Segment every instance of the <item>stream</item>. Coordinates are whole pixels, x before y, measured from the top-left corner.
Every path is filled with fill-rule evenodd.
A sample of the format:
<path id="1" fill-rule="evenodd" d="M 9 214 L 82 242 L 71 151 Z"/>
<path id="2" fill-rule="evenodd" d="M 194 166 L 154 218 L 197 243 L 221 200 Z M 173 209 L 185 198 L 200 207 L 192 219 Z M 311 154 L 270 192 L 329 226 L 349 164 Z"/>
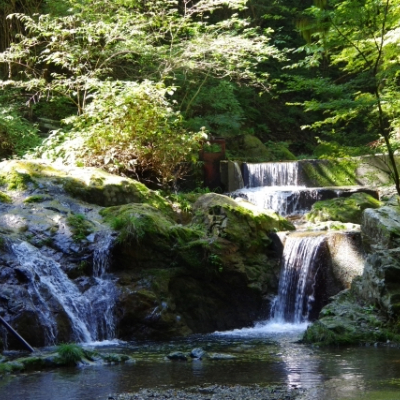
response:
<path id="1" fill-rule="evenodd" d="M 182 388 L 197 385 L 280 385 L 301 389 L 300 399 L 307 400 L 371 399 L 378 400 L 397 400 L 400 396 L 400 349 L 380 346 L 328 348 L 315 348 L 296 343 L 305 328 L 305 324 L 296 325 L 271 323 L 239 330 L 192 337 L 175 341 L 163 342 L 124 343 L 103 345 L 86 345 L 101 352 L 122 352 L 135 358 L 135 363 L 105 366 L 93 365 L 1 377 L 0 382 L 0 399 L 5 400 L 85 400 L 106 399 L 113 394 L 137 391 L 142 388 Z M 189 353 L 194 348 L 202 348 L 217 359 L 205 358 L 201 360 L 170 361 L 165 356 L 174 351 Z"/>

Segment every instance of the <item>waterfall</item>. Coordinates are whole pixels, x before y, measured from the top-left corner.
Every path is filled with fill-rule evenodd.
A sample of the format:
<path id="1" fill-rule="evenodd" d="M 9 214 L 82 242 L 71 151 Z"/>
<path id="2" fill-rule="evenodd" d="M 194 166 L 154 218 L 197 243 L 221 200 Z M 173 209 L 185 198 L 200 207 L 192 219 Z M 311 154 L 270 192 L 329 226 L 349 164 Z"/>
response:
<path id="1" fill-rule="evenodd" d="M 235 198 L 243 198 L 255 205 L 259 207 L 272 210 L 283 216 L 299 215 L 309 211 L 314 203 L 322 198 L 324 194 L 324 190 L 315 189 L 300 187 L 291 187 L 260 187 L 245 189 L 241 189 L 231 193 L 231 196 Z"/>
<path id="2" fill-rule="evenodd" d="M 245 186 L 250 188 L 264 186 L 299 186 L 299 176 L 298 172 L 299 166 L 298 162 L 271 162 L 269 163 L 263 163 L 253 164 L 243 163 L 243 174 Z"/>
<path id="3" fill-rule="evenodd" d="M 319 195 L 317 190 L 307 189 L 299 185 L 299 162 L 270 162 L 272 163 L 243 164 L 243 179 L 246 187 L 235 191 L 231 193 L 232 198 L 241 197 L 258 206 L 263 208 L 270 209 L 284 216 L 299 214 L 306 212 L 317 199 Z"/>
<path id="4" fill-rule="evenodd" d="M 56 315 L 63 311 L 68 317 L 72 331 L 72 340 L 78 342 L 88 342 L 105 339 L 112 338 L 114 333 L 113 312 L 116 290 L 112 281 L 98 277 L 90 278 L 90 287 L 83 294 L 68 277 L 62 269 L 60 264 L 54 260 L 42 254 L 37 248 L 26 242 L 13 242 L 10 247 L 18 260 L 20 267 L 28 281 L 28 290 L 40 321 L 46 332 L 48 344 L 54 344 L 57 339 L 57 326 Z M 97 265 L 104 267 L 109 261 L 109 254 L 103 249 L 97 253 Z"/>
<path id="5" fill-rule="evenodd" d="M 284 322 L 301 323 L 307 321 L 315 300 L 316 278 L 319 266 L 319 257 L 325 238 L 324 236 L 297 236 L 293 235 L 287 237 L 284 248 L 282 259 L 278 294 L 271 313 L 274 321 L 279 322 Z"/>
<path id="6" fill-rule="evenodd" d="M 98 240 L 98 243 L 93 255 L 93 276 L 98 277 L 103 277 L 109 269 L 111 264 L 111 250 L 114 244 L 114 238 L 109 232 Z"/>

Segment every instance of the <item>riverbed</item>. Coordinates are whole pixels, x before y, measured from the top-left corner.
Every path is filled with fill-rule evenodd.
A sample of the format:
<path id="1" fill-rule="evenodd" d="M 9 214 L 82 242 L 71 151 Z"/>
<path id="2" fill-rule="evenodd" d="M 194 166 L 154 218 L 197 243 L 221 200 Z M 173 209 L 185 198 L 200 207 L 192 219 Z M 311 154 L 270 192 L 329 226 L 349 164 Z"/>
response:
<path id="1" fill-rule="evenodd" d="M 137 392 L 142 389 L 178 390 L 189 388 L 231 387 L 238 385 L 260 388 L 273 387 L 293 389 L 300 400 L 338 400 L 343 399 L 396 400 L 400 399 L 400 349 L 386 345 L 371 344 L 360 347 L 316 348 L 297 343 L 306 325 L 274 324 L 268 323 L 245 329 L 198 336 L 167 342 L 140 342 L 128 343 L 116 342 L 87 344 L 86 346 L 101 352 L 121 352 L 130 355 L 136 361 L 125 364 L 113 365 L 83 365 L 77 368 L 68 368 L 0 377 L 0 400 L 105 400 L 123 393 Z M 208 355 L 199 360 L 188 356 L 188 361 L 171 361 L 166 355 L 179 351 L 189 355 L 194 348 L 202 348 Z"/>

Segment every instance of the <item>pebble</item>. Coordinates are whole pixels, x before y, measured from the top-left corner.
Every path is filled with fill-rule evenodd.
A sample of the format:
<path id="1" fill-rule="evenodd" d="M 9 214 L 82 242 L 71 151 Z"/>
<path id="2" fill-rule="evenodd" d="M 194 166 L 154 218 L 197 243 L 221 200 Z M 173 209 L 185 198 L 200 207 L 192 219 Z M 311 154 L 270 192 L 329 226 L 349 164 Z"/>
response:
<path id="1" fill-rule="evenodd" d="M 247 399 L 256 400 L 293 400 L 299 397 L 303 392 L 302 390 L 294 389 L 291 390 L 283 386 L 263 387 L 256 385 L 248 386 L 234 385 L 236 386 L 214 385 L 203 385 L 199 386 L 177 389 L 142 389 L 135 393 L 112 394 L 108 396 L 108 399 L 119 400 L 147 400 L 160 399 L 191 400 L 243 400 Z"/>

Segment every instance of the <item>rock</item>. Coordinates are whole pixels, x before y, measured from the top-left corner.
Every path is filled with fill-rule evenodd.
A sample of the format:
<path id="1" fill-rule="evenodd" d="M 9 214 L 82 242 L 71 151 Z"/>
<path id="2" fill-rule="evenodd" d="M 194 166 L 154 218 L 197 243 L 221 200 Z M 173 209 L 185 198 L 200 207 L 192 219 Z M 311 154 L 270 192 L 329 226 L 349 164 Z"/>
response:
<path id="1" fill-rule="evenodd" d="M 394 338 L 391 329 L 397 330 L 396 322 L 400 316 L 400 249 L 399 234 L 400 230 L 399 209 L 394 206 L 386 206 L 376 210 L 370 209 L 365 210 L 362 227 L 363 246 L 370 252 L 365 259 L 363 272 L 360 277 L 353 279 L 350 290 L 341 293 L 331 299 L 331 303 L 322 309 L 318 322 L 309 327 L 303 339 L 307 342 L 314 342 L 327 344 L 379 342 L 385 342 Z"/>
<path id="2" fill-rule="evenodd" d="M 392 249 L 400 246 L 400 207 L 396 206 L 385 206 L 378 209 L 368 209 L 364 212 L 361 226 L 362 230 L 363 244 L 366 251 L 370 253 L 379 250 Z"/>
<path id="3" fill-rule="evenodd" d="M 229 354 L 219 353 L 210 353 L 206 356 L 211 360 L 231 360 L 237 358 L 234 356 Z"/>
<path id="4" fill-rule="evenodd" d="M 336 283 L 340 285 L 341 290 L 350 288 L 352 281 L 358 276 L 363 275 L 365 258 L 363 248 L 360 232 L 349 231 L 351 232 L 329 232 L 327 235 L 327 241 L 331 262 L 332 273 Z M 326 286 L 333 286 L 331 283 Z"/>
<path id="5" fill-rule="evenodd" d="M 335 221 L 339 221 L 345 223 L 350 223 L 359 224 L 361 223 L 363 211 L 368 208 L 377 208 L 381 206 L 380 202 L 371 196 L 365 193 L 356 193 L 347 198 L 340 197 L 329 200 L 317 201 L 312 207 L 311 211 L 305 215 L 307 220 L 312 222 Z"/>
<path id="6" fill-rule="evenodd" d="M 113 353 L 109 353 L 105 354 L 99 354 L 99 356 L 104 362 L 109 363 L 115 364 L 118 363 L 124 363 L 130 361 L 131 359 L 128 355 Z"/>
<path id="7" fill-rule="evenodd" d="M 361 280 L 358 284 L 358 294 L 369 304 L 374 305 L 378 305 L 389 315 L 394 319 L 400 316 L 400 248 L 378 251 L 368 256 L 365 266 L 364 273 Z"/>
<path id="8" fill-rule="evenodd" d="M 206 354 L 206 352 L 201 348 L 195 348 L 191 350 L 190 357 L 197 359 L 202 359 Z"/>
<path id="9" fill-rule="evenodd" d="M 187 356 L 182 352 L 174 352 L 167 355 L 167 358 L 171 360 L 182 361 L 187 361 Z"/>

